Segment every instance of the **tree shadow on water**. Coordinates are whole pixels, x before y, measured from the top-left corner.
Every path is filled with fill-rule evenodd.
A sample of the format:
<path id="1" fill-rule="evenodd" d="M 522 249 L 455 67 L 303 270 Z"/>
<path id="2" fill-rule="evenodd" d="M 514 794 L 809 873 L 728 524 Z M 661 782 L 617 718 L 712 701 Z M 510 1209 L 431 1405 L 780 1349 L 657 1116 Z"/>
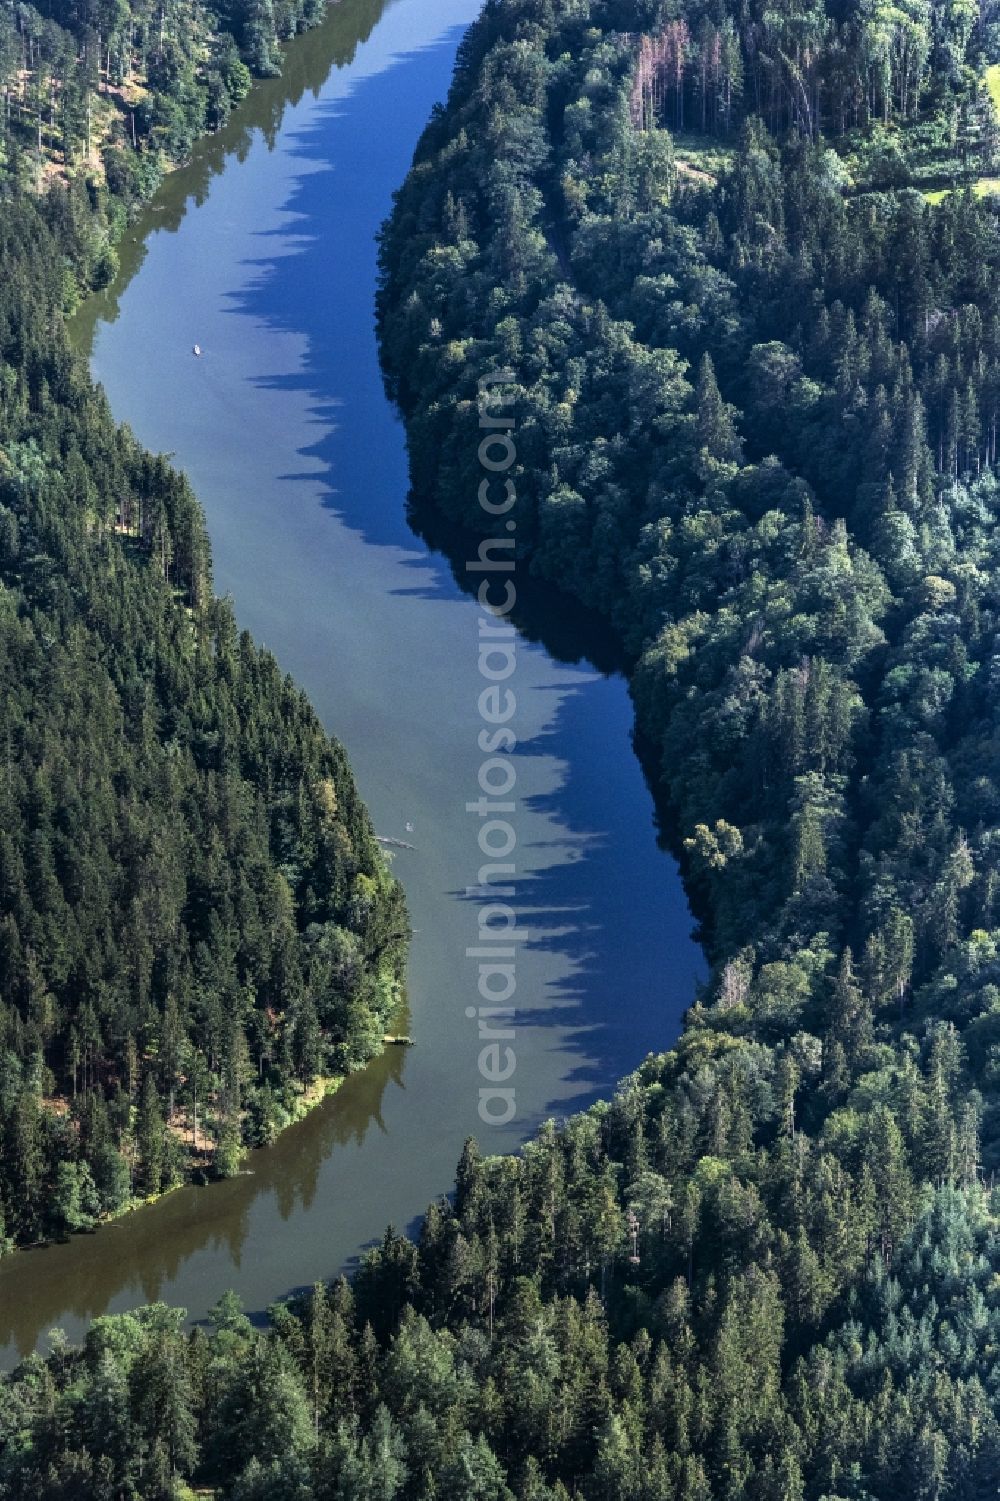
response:
<path id="1" fill-rule="evenodd" d="M 516 622 L 523 641 L 578 673 L 552 672 L 553 703 L 541 730 L 517 750 L 519 761 L 544 760 L 550 791 L 526 797 L 521 808 L 545 834 L 529 844 L 532 870 L 519 881 L 516 904 L 528 933 L 525 948 L 552 955 L 559 975 L 517 1012 L 524 1050 L 558 1032 L 559 1047 L 579 1060 L 562 1074 L 560 1095 L 539 1103 L 532 1116 L 589 1103 L 651 1050 L 671 1045 L 703 969 L 676 863 L 663 851 L 657 812 L 631 745 L 633 718 L 623 679 L 625 655 L 604 622 L 581 606 L 519 576 Z M 304 395 L 315 440 L 300 451 L 302 480 L 320 488 L 326 504 L 370 546 L 398 549 L 405 579 L 400 591 L 440 602 L 472 593 L 464 566 L 470 539 L 436 519 L 431 508 L 411 497 L 402 426 L 384 391 L 374 336 L 375 236 L 389 208 L 385 183 L 402 180 L 410 163 L 400 143 L 417 138 L 435 79 L 444 87 L 457 38 L 450 36 L 357 85 L 348 102 L 320 109 L 293 142 L 305 170 L 283 209 L 296 240 L 293 252 L 259 258 L 253 283 L 233 296 L 231 308 L 282 335 L 297 334 L 305 352 L 295 373 L 259 377 L 260 387 Z M 392 115 L 394 129 L 382 133 L 377 122 Z"/>

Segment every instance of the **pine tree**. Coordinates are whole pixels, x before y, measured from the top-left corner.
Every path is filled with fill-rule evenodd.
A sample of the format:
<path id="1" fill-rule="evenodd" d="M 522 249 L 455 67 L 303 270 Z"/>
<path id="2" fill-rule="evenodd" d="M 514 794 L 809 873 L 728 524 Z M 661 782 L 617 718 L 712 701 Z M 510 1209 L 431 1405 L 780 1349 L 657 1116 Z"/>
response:
<path id="1" fill-rule="evenodd" d="M 707 351 L 702 357 L 699 367 L 696 395 L 698 447 L 707 459 L 718 464 L 739 464 L 742 460 L 742 446 L 735 427 L 733 409 L 723 401 L 717 384 L 713 362 Z"/>
<path id="2" fill-rule="evenodd" d="M 138 1158 L 137 1183 L 143 1193 L 150 1194 L 158 1193 L 162 1186 L 165 1157 L 165 1127 L 161 1102 L 152 1071 L 148 1069 L 144 1076 L 136 1125 L 136 1147 Z"/>

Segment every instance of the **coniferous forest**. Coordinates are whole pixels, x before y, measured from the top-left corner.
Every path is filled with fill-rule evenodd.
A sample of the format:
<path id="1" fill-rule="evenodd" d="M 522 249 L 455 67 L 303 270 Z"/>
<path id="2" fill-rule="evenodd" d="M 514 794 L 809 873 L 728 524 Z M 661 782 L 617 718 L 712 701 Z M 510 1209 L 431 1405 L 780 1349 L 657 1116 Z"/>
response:
<path id="1" fill-rule="evenodd" d="M 1000 191 L 997 114 L 1000 11 L 950 0 L 770 8 L 715 0 L 487 0 L 382 236 L 379 323 L 386 377 L 406 416 L 415 495 L 461 526 L 477 527 L 480 377 L 509 369 L 517 440 L 517 544 L 524 571 L 597 607 L 629 655 L 638 727 L 655 763 L 713 971 L 678 1040 L 587 1113 L 544 1127 L 518 1158 L 485 1158 L 469 1143 L 451 1197 L 431 1206 L 415 1243 L 391 1230 L 355 1275 L 276 1308 L 262 1333 L 226 1298 L 206 1331 L 161 1305 L 95 1322 L 82 1347 L 31 1358 L 0 1386 L 0 1497 L 183 1497 L 192 1485 L 241 1501 L 986 1501 L 1000 1485 L 1000 798 L 997 421 L 1000 414 Z M 119 432 L 65 349 L 58 312 L 94 213 L 58 187 L 4 202 L 2 456 L 6 770 L 2 853 L 6 1234 L 35 1235 L 20 1206 L 44 1221 L 134 1173 L 169 1172 L 178 1113 L 204 1070 L 220 1138 L 266 1121 L 283 1087 L 365 1054 L 396 959 L 403 918 L 343 764 L 302 701 L 211 597 L 201 515 L 182 481 Z"/>
<path id="2" fill-rule="evenodd" d="M 225 124 L 234 106 L 248 93 L 252 77 L 276 74 L 280 68 L 280 43 L 320 21 L 326 7 L 322 0 L 236 0 L 206 9 L 193 0 L 47 0 L 38 9 L 26 0 L 4 0 L 0 7 L 0 153 L 5 175 L 39 186 L 69 180 L 81 167 L 106 178 L 113 190 L 113 229 L 120 231 L 131 204 L 149 195 L 168 163 L 182 158 L 199 134 Z"/>

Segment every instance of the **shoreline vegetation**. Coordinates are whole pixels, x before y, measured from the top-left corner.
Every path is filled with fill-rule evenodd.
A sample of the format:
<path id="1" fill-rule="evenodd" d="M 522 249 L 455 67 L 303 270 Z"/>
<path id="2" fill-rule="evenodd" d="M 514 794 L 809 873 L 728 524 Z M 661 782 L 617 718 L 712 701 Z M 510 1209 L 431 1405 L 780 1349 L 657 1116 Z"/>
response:
<path id="1" fill-rule="evenodd" d="M 102 1228 L 154 1204 L 174 1192 L 189 1186 L 208 1186 L 223 1175 L 214 1170 L 218 1143 L 199 1126 L 195 1139 L 189 1140 L 193 1126 L 178 1112 L 175 1122 L 167 1122 L 167 1129 L 189 1150 L 184 1160 L 187 1175 L 176 1179 L 148 1196 L 131 1198 L 116 1208 L 93 1218 L 93 1222 L 80 1224 L 58 1238 L 65 1241 L 73 1234 L 95 1233 Z M 287 1119 L 275 1127 L 275 1135 L 257 1146 L 270 1145 L 279 1134 L 301 1121 L 338 1091 L 348 1075 L 339 1074 L 327 1077 L 321 1076 L 296 1091 Z M 16 1246 L 10 1250 L 41 1250 L 56 1242 L 54 1236 Z M 238 1176 L 246 1170 L 243 1165 L 248 1147 L 244 1149 L 224 1176 Z M 402 1043 L 407 1039 L 386 1036 L 383 1045 Z"/>
<path id="2" fill-rule="evenodd" d="M 408 929 L 403 898 L 356 792 L 345 755 L 270 656 L 237 632 L 229 603 L 214 598 L 204 517 L 185 480 L 116 425 L 66 336 L 66 320 L 86 294 L 114 278 L 117 244 L 144 203 L 202 133 L 221 126 L 253 81 L 279 71 L 281 41 L 323 20 L 327 5 L 288 3 L 209 12 L 181 0 L 152 14 L 134 6 L 94 12 L 56 5 L 45 18 L 28 6 L 0 8 L 0 181 L 5 288 L 0 297 L 0 666 L 5 706 L 4 830 L 0 838 L 0 1249 L 42 1245 L 131 1212 L 183 1183 L 236 1173 L 248 1147 L 268 1144 L 386 1045 L 386 1024 L 398 1009 Z"/>
<path id="3" fill-rule="evenodd" d="M 222 128 L 256 81 L 281 76 L 284 46 L 298 34 L 316 28 L 342 0 L 237 0 L 209 10 L 185 0 L 166 0 L 154 12 L 138 4 L 81 10 L 72 4 L 54 3 L 44 15 L 29 4 L 0 8 L 0 87 L 3 93 L 0 163 L 6 183 L 40 191 L 54 186 L 64 190 L 85 182 L 92 199 L 105 190 L 106 243 L 81 291 L 105 284 L 114 274 L 114 247 L 139 206 L 152 197 L 163 176 L 183 163 L 196 141 Z"/>

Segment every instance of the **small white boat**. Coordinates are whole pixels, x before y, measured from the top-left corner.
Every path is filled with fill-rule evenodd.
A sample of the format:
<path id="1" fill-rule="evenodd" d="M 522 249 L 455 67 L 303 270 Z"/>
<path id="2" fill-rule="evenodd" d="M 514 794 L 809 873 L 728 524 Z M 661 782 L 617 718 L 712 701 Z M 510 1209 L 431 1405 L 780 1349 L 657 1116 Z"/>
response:
<path id="1" fill-rule="evenodd" d="M 414 832 L 414 824 L 411 822 L 406 822 L 405 827 L 406 832 Z"/>
<path id="2" fill-rule="evenodd" d="M 195 357 L 199 357 L 203 354 L 200 345 L 195 343 L 192 351 Z"/>

